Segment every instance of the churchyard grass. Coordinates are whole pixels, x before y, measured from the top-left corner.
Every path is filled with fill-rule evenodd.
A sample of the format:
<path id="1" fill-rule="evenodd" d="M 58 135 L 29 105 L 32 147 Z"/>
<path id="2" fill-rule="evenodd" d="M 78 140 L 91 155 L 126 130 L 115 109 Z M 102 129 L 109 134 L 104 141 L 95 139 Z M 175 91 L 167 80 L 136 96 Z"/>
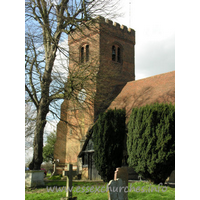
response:
<path id="1" fill-rule="evenodd" d="M 154 185 L 147 182 L 137 182 L 133 183 L 129 183 L 128 187 L 129 193 L 128 191 L 128 196 L 129 200 L 150 200 L 148 199 L 155 200 L 174 200 L 175 198 L 175 188 L 161 186 L 158 192 L 158 185 Z M 73 196 L 77 196 L 79 200 L 107 200 L 108 196 L 107 192 L 101 193 L 101 189 L 104 185 L 103 191 L 104 191 L 107 185 L 107 183 L 99 182 L 75 182 L 74 180 L 73 185 Z M 61 197 L 66 197 L 66 192 L 64 188 L 63 191 L 57 191 L 54 187 L 54 191 L 47 191 L 51 186 L 52 190 L 54 186 L 57 186 L 57 190 L 58 190 L 59 186 L 61 189 L 66 186 L 66 181 L 55 181 L 57 180 L 49 182 L 45 182 L 46 186 L 45 188 L 37 188 L 33 189 L 27 188 L 25 190 L 25 199 L 28 200 L 52 200 L 50 199 L 56 200 L 60 200 Z M 93 186 L 94 187 L 93 192 L 82 192 L 83 188 L 84 186 L 84 188 L 88 187 L 89 189 Z M 95 192 L 95 188 L 97 188 L 100 187 L 99 192 Z M 79 192 L 75 191 L 79 188 Z M 137 191 L 134 191 L 134 187 L 135 189 Z M 130 193 L 130 189 L 132 190 Z"/>

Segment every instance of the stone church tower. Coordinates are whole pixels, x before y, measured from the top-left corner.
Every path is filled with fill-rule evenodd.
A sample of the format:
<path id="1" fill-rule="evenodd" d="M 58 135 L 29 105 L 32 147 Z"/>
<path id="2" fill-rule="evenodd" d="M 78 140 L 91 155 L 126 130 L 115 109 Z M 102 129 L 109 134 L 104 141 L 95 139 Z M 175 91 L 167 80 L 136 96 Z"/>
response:
<path id="1" fill-rule="evenodd" d="M 63 170 L 66 170 L 66 164 L 71 163 L 82 173 L 81 161 L 77 157 L 85 140 L 86 133 L 96 120 L 99 114 L 105 110 L 120 92 L 127 82 L 135 80 L 134 48 L 135 42 L 135 31 L 117 23 L 107 20 L 99 16 L 98 21 L 92 22 L 87 22 L 86 25 L 82 25 L 80 29 L 76 29 L 68 38 L 70 60 L 69 61 L 69 67 L 68 84 L 72 83 L 76 83 L 77 87 L 74 92 L 74 96 L 68 100 L 64 100 L 61 106 L 61 120 L 57 126 L 57 139 L 54 152 L 54 159 L 60 159 L 57 164 L 56 173 L 61 174 Z"/>

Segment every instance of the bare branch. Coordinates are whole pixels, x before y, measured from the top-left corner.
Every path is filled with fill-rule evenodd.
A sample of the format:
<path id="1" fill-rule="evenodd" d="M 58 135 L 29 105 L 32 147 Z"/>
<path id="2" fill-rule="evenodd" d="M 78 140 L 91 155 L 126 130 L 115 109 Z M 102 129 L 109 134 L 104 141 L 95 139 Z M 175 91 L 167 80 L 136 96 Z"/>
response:
<path id="1" fill-rule="evenodd" d="M 29 96 L 36 107 L 37 109 L 38 107 L 38 103 L 35 99 L 31 92 L 28 88 L 26 84 L 25 85 L 25 90 L 28 92 Z"/>
<path id="2" fill-rule="evenodd" d="M 85 28 L 89 28 L 87 21 L 100 12 L 108 14 L 108 9 L 105 9 L 113 0 L 92 0 L 88 1 L 84 0 L 62 0 L 58 1 L 44 0 L 26 0 L 26 48 L 25 63 L 26 79 L 25 90 L 33 103 L 37 109 L 34 138 L 34 150 L 33 159 L 30 165 L 30 169 L 39 169 L 42 161 L 42 152 L 44 128 L 47 120 L 47 115 L 50 111 L 55 116 L 59 118 L 58 109 L 50 110 L 57 100 L 64 99 L 70 99 L 73 103 L 75 108 L 79 107 L 88 111 L 94 99 L 94 87 L 97 76 L 98 66 L 95 62 L 99 59 L 94 60 L 86 64 L 80 65 L 79 61 L 75 62 L 77 58 L 71 58 L 75 64 L 73 69 L 67 69 L 68 78 L 63 78 L 62 72 L 56 69 L 55 63 L 58 51 L 62 52 L 65 57 L 69 57 L 69 53 L 64 48 L 60 47 L 64 34 L 65 39 L 76 29 L 82 30 Z M 85 103 L 81 104 L 77 95 L 84 86 L 88 87 L 88 98 Z M 82 134 L 84 133 L 82 125 L 77 122 Z M 77 135 L 76 139 L 80 139 L 83 135 Z M 110 7 L 110 13 L 113 13 L 113 7 Z M 95 23 L 92 19 L 90 23 Z M 61 65 L 58 67 L 67 67 Z"/>

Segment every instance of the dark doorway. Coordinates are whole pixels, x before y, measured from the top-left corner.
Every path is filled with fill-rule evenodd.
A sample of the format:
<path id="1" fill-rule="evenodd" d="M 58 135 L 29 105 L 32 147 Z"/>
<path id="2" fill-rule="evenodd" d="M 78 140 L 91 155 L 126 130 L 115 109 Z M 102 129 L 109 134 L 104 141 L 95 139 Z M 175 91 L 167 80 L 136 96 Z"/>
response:
<path id="1" fill-rule="evenodd" d="M 97 170 L 95 166 L 94 158 L 93 157 L 93 153 L 89 153 L 88 156 L 88 176 L 89 180 L 101 180 L 101 179 L 100 175 L 99 175 Z"/>

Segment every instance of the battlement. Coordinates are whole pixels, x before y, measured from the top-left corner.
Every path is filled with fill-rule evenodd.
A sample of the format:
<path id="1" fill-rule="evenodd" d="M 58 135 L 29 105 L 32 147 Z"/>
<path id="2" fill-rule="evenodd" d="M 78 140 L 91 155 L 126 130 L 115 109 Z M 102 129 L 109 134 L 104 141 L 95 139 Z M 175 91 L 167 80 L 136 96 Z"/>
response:
<path id="1" fill-rule="evenodd" d="M 108 28 L 112 28 L 116 30 L 117 29 L 123 31 L 124 33 L 128 33 L 134 36 L 135 36 L 135 30 L 130 28 L 127 28 L 127 26 L 123 25 L 118 24 L 120 23 L 114 22 L 111 20 L 103 18 L 105 17 L 99 16 L 95 19 L 98 23 L 101 23 L 106 24 L 110 27 Z"/>
<path id="2" fill-rule="evenodd" d="M 119 38 L 131 41 L 135 43 L 135 30 L 130 28 L 126 28 L 128 27 L 124 25 L 121 25 L 118 23 L 108 19 L 103 18 L 105 17 L 99 16 L 97 17 L 92 19 L 86 22 L 81 23 L 78 29 L 76 29 L 72 32 L 70 34 L 68 39 L 69 43 L 69 45 L 72 41 L 73 43 L 81 40 L 85 37 L 91 37 L 91 35 L 98 34 L 101 32 L 105 34 L 115 36 Z"/>

